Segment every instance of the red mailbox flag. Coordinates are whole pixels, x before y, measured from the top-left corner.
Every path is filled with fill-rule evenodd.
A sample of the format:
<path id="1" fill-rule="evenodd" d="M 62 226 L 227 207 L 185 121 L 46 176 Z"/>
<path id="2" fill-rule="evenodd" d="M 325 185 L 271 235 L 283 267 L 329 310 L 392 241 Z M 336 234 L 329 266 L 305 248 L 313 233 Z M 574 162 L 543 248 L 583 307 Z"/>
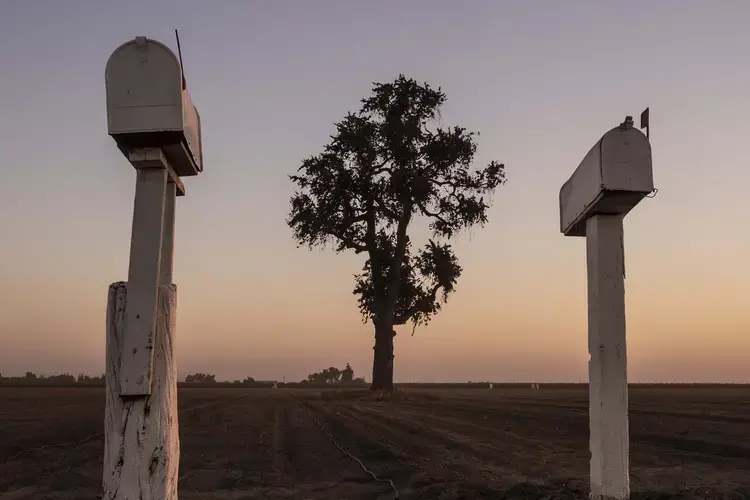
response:
<path id="1" fill-rule="evenodd" d="M 647 137 L 648 139 L 650 130 L 649 123 L 649 109 L 648 107 L 641 113 L 640 120 L 640 128 L 643 129 L 645 128 Z"/>

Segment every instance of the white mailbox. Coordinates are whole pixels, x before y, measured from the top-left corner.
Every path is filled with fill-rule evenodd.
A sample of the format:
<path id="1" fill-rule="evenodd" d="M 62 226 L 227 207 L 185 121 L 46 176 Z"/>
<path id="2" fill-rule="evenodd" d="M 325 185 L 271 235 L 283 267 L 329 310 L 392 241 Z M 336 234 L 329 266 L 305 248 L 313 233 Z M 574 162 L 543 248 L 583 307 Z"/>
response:
<path id="1" fill-rule="evenodd" d="M 651 149 L 649 141 L 641 131 L 633 127 L 632 117 L 628 117 L 624 123 L 608 131 L 591 149 L 569 179 L 563 185 L 560 191 L 560 218 L 561 232 L 567 236 L 586 236 L 586 220 L 594 215 L 617 214 L 626 214 L 647 195 L 654 190 Z"/>
<path id="2" fill-rule="evenodd" d="M 141 36 L 123 44 L 112 53 L 106 65 L 105 76 L 108 131 L 126 156 L 132 149 L 154 147 L 162 149 L 178 176 L 194 176 L 203 171 L 200 118 L 185 85 L 180 61 L 168 47 L 160 42 Z"/>

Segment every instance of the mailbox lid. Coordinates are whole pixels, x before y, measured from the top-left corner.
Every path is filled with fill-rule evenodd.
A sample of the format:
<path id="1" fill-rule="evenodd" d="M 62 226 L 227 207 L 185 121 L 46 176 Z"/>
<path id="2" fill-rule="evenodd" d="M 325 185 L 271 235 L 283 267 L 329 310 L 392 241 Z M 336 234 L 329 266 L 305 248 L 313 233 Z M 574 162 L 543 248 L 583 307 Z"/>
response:
<path id="1" fill-rule="evenodd" d="M 560 226 L 561 232 L 565 233 L 598 202 L 602 195 L 602 191 L 601 144 L 599 140 L 589 151 L 571 176 L 562 186 L 559 194 L 560 208 Z"/>
<path id="2" fill-rule="evenodd" d="M 183 127 L 182 71 L 178 59 L 168 47 L 160 42 L 143 37 L 138 37 L 123 44 L 114 51 L 107 62 L 105 74 L 108 126 L 110 135 L 134 133 L 168 131 L 180 131 Z"/>

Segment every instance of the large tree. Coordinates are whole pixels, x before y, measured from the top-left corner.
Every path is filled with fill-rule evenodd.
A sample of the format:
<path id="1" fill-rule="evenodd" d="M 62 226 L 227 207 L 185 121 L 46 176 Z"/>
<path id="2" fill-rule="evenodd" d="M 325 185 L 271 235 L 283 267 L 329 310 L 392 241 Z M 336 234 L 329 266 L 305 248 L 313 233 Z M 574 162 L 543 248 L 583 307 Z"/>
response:
<path id="1" fill-rule="evenodd" d="M 400 75 L 394 82 L 374 83 L 371 96 L 362 100 L 360 111 L 348 114 L 335 125 L 336 132 L 320 154 L 304 159 L 296 175 L 289 176 L 298 188 L 291 199 L 291 210 L 286 223 L 293 229 L 295 241 L 310 248 L 332 244 L 337 252 L 348 250 L 368 255 L 363 270 L 357 277 L 354 289 L 364 321 L 372 321 L 375 331 L 372 389 L 393 390 L 393 350 L 394 326 L 410 322 L 415 326 L 427 323 L 440 309 L 454 289 L 462 270 L 448 240 L 461 230 L 487 222 L 488 197 L 505 181 L 504 164 L 493 161 L 483 169 L 471 168 L 477 148 L 475 134 L 461 127 L 443 128 L 435 124 L 447 96 L 442 91 Z M 418 216 L 429 217 L 432 236 L 423 248 L 414 248 L 409 236 L 410 223 Z"/>

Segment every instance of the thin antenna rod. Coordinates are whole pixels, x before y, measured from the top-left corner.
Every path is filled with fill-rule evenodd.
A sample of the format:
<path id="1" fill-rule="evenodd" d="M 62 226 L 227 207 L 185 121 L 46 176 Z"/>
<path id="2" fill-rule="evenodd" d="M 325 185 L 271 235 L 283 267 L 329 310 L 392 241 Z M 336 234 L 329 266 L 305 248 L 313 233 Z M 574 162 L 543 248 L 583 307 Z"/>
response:
<path id="1" fill-rule="evenodd" d="M 184 70 L 180 41 L 178 31 L 179 30 L 175 29 L 175 33 L 177 44 L 179 61 L 182 74 L 182 89 L 185 90 L 186 88 L 186 80 L 184 74 Z"/>

